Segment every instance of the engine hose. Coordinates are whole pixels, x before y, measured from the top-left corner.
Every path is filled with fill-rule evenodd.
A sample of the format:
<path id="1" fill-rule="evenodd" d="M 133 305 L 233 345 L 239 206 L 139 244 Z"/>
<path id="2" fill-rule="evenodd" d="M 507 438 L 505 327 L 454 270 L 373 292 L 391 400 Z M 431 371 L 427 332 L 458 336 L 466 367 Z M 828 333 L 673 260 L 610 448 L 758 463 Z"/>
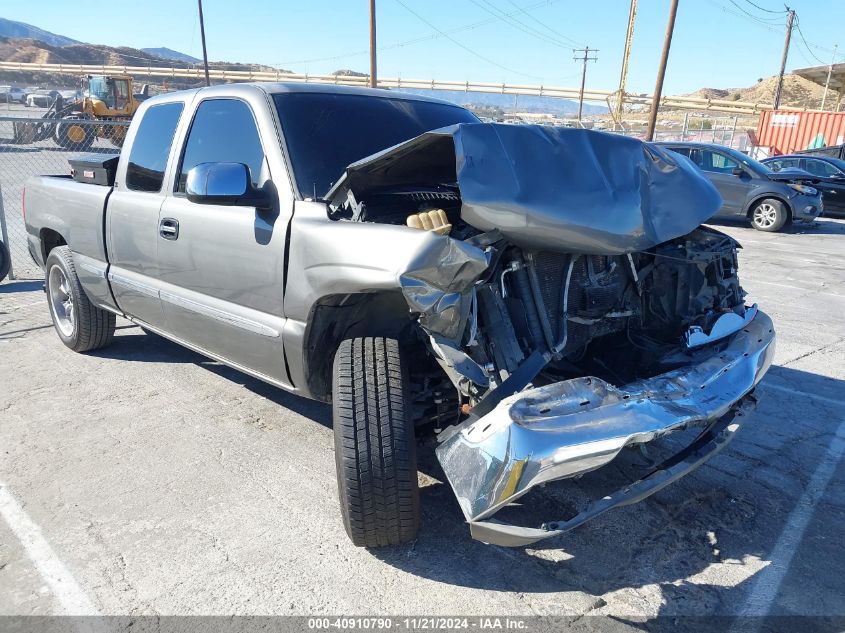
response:
<path id="1" fill-rule="evenodd" d="M 568 303 L 570 282 L 574 265 L 580 255 L 573 255 L 570 259 L 565 282 L 564 287 L 562 311 L 561 339 L 555 347 L 555 353 L 560 353 L 566 346 L 568 338 Z"/>

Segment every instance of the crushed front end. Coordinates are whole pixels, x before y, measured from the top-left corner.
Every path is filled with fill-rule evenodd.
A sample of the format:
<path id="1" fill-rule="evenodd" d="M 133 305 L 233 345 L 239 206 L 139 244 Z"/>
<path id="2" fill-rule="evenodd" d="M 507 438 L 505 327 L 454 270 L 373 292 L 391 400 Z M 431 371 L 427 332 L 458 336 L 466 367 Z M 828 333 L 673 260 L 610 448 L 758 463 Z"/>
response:
<path id="1" fill-rule="evenodd" d="M 728 418 L 732 422 L 720 432 L 719 441 L 706 443 L 707 451 L 697 450 L 671 472 L 684 474 L 723 447 L 734 433 L 752 401 L 749 396 L 772 362 L 775 335 L 770 319 L 754 306 L 745 307 L 736 275 L 736 245 L 728 236 L 702 228 L 645 252 L 616 256 L 580 256 L 508 249 L 493 280 L 475 287 L 477 307 L 470 311 L 471 328 L 477 343 L 466 347 L 467 355 L 486 372 L 493 389 L 475 401 L 467 420 L 442 432 L 436 454 L 476 537 L 503 545 L 520 545 L 560 533 L 566 521 L 551 521 L 538 528 L 517 528 L 488 520 L 495 512 L 544 482 L 577 476 L 609 463 L 624 447 L 646 443 L 678 430 L 700 427 L 704 436 Z M 636 490 L 650 489 L 649 495 L 671 480 L 662 467 L 662 485 L 657 487 L 654 475 Z M 507 383 L 533 363 L 538 369 L 523 375 L 518 386 Z M 603 510 L 632 500 L 631 494 L 620 494 L 617 504 L 602 503 Z M 499 399 L 494 396 L 501 387 L 514 394 Z M 593 517 L 595 506 L 584 512 Z M 576 519 L 566 529 L 581 524 Z"/>
<path id="2" fill-rule="evenodd" d="M 700 465 L 728 444 L 754 402 L 752 392 L 773 361 L 775 335 L 770 318 L 746 301 L 737 276 L 737 243 L 730 237 L 701 225 L 722 203 L 712 186 L 693 166 L 637 141 L 608 135 L 522 126 L 462 126 L 424 136 L 352 166 L 335 190 L 335 214 L 349 221 L 406 223 L 410 230 L 435 230 L 447 243 L 397 274 L 399 285 L 419 323 L 426 348 L 456 392 L 460 419 L 440 432 L 437 456 L 476 539 L 503 545 L 522 545 L 565 532 L 610 509 L 643 499 Z M 672 432 L 700 428 L 697 439 L 635 483 L 590 504 L 582 513 L 565 520 L 553 518 L 536 528 L 498 523 L 492 515 L 542 483 L 578 476 L 608 464 L 625 447 L 648 443 Z M 416 173 L 427 174 L 424 184 L 413 180 Z"/>

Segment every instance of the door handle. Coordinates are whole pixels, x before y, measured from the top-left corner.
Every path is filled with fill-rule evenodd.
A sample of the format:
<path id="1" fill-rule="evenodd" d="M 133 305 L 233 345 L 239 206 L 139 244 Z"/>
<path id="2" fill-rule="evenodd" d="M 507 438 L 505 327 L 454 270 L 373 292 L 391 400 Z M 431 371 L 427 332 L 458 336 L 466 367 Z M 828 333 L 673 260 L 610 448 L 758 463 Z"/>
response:
<path id="1" fill-rule="evenodd" d="M 160 221 L 159 228 L 159 233 L 162 238 L 170 240 L 174 240 L 178 239 L 179 233 L 179 221 L 173 218 L 164 218 Z"/>

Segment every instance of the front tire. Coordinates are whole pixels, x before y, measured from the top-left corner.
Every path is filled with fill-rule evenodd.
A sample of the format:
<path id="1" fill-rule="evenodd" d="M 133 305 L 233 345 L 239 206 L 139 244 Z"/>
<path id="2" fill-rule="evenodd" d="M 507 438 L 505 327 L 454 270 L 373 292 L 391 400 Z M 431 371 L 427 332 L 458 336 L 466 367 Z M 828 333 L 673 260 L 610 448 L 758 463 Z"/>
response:
<path id="1" fill-rule="evenodd" d="M 115 329 L 115 315 L 92 304 L 85 293 L 78 278 L 70 249 L 66 246 L 58 246 L 51 251 L 46 262 L 46 291 L 50 312 L 56 332 L 64 344 L 71 349 L 78 352 L 87 352 L 102 348 L 111 343 Z"/>
<path id="2" fill-rule="evenodd" d="M 766 232 L 776 232 L 783 228 L 789 219 L 789 215 L 788 211 L 783 203 L 776 199 L 763 199 L 755 205 L 751 212 L 750 216 L 751 224 L 755 229 Z"/>
<path id="3" fill-rule="evenodd" d="M 393 339 L 377 337 L 345 339 L 336 353 L 333 369 L 333 418 L 338 487 L 342 518 L 347 534 L 356 546 L 377 547 L 396 545 L 415 540 L 419 525 L 419 505 L 414 428 L 407 393 L 407 372 L 401 359 L 398 342 Z"/>
<path id="4" fill-rule="evenodd" d="M 73 150 L 89 150 L 95 141 L 95 132 L 90 122 L 84 119 L 71 116 L 61 120 L 56 127 L 55 136 L 56 141 L 62 148 Z"/>

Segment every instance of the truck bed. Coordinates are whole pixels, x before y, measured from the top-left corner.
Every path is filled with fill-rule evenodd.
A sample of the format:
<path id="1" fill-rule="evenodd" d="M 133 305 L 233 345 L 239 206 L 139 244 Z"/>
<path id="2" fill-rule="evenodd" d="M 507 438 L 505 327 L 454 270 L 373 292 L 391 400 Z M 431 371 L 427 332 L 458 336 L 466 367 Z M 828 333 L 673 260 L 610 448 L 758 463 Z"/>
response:
<path id="1" fill-rule="evenodd" d="M 25 222 L 30 253 L 42 269 L 45 264 L 44 245 L 57 239 L 71 247 L 83 286 L 98 304 L 109 298 L 109 291 L 106 281 L 107 259 L 104 226 L 106 203 L 113 187 L 76 182 L 70 175 L 54 176 L 39 176 L 28 179 L 24 192 Z"/>

